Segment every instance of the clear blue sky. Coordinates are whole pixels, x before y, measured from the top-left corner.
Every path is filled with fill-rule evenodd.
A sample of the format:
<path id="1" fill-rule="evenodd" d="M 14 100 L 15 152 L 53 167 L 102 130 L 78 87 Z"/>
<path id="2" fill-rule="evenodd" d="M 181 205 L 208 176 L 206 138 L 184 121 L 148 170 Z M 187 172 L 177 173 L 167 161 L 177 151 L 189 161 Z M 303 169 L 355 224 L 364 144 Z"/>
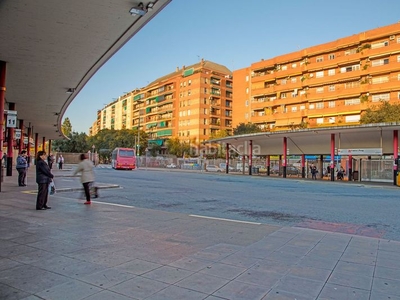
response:
<path id="1" fill-rule="evenodd" d="M 224 65 L 232 71 L 246 67 L 262 59 L 267 59 L 376 28 L 400 22 L 400 0 L 338 0 L 334 1 L 320 0 L 288 0 L 284 1 L 262 0 L 172 0 L 172 2 L 157 15 L 98 71 L 78 95 L 68 109 L 64 117 L 69 117 L 74 131 L 86 133 L 95 120 L 97 111 L 126 92 L 143 87 L 154 80 L 175 71 L 177 67 L 187 66 L 198 62 L 201 58 Z"/>

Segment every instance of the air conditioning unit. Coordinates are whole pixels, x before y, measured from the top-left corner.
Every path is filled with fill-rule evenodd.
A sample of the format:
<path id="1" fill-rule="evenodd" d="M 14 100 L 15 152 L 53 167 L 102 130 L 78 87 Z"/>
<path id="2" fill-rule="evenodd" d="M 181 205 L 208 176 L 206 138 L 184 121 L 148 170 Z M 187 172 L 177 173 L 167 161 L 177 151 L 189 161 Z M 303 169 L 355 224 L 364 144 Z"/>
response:
<path id="1" fill-rule="evenodd" d="M 395 35 L 391 35 L 389 39 L 391 40 L 395 40 Z"/>

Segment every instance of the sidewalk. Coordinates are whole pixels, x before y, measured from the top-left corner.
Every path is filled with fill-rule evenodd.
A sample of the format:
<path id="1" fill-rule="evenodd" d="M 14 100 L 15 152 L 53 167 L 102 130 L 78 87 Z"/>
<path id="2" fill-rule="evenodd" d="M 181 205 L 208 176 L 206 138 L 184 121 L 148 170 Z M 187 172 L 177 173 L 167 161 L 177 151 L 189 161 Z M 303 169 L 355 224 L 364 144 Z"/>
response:
<path id="1" fill-rule="evenodd" d="M 0 195 L 0 299 L 73 299 L 103 300 L 144 299 L 156 300 L 163 299 L 247 299 L 295 299 L 299 300 L 322 299 L 400 299 L 400 242 L 292 227 L 280 227 L 256 223 L 209 218 L 96 202 L 89 206 L 83 205 L 83 201 L 64 197 L 62 192 L 50 197 L 51 210 L 35 211 L 35 196 L 34 168 L 30 168 L 27 187 L 18 187 L 15 169 L 12 177 L 5 177 Z M 67 165 L 65 170 L 54 170 L 57 188 L 76 188 L 77 182 L 57 180 L 71 172 Z"/>

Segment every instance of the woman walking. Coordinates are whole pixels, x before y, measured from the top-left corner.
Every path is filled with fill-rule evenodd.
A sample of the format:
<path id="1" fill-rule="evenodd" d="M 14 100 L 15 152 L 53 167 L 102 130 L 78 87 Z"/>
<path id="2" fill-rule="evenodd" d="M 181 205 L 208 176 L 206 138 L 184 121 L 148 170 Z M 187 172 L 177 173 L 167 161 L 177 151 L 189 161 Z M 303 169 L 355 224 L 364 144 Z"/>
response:
<path id="1" fill-rule="evenodd" d="M 45 151 L 38 151 L 36 161 L 36 181 L 38 185 L 38 190 L 36 206 L 36 210 L 40 210 L 51 209 L 51 207 L 47 206 L 48 196 L 48 187 L 54 176 L 51 172 L 50 168 L 46 162 L 46 156 L 47 156 Z"/>
<path id="2" fill-rule="evenodd" d="M 90 185 L 90 184 L 94 182 L 94 177 L 93 166 L 92 162 L 88 159 L 87 160 L 86 154 L 81 154 L 80 156 L 80 160 L 81 160 L 77 167 L 77 168 L 74 173 L 74 177 L 75 176 L 79 173 L 81 173 L 80 178 L 81 176 L 81 182 L 83 186 L 86 198 L 86 202 L 83 204 L 91 204 Z"/>

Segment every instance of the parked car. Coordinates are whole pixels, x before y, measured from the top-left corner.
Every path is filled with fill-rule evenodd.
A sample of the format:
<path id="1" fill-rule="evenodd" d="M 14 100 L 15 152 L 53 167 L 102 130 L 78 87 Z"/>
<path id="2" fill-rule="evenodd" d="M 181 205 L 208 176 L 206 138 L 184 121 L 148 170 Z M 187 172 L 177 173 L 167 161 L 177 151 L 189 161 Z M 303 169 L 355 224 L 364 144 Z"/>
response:
<path id="1" fill-rule="evenodd" d="M 206 171 L 211 172 L 222 172 L 222 169 L 215 165 L 207 165 L 206 167 Z"/>
<path id="2" fill-rule="evenodd" d="M 226 168 L 226 163 L 221 163 L 220 162 L 219 167 L 223 172 L 225 172 Z M 236 171 L 235 168 L 230 165 L 229 164 L 228 170 L 229 168 L 229 172 L 233 172 Z"/>
<path id="3" fill-rule="evenodd" d="M 177 168 L 177 166 L 173 163 L 166 165 L 166 168 Z"/>
<path id="4" fill-rule="evenodd" d="M 301 173 L 299 169 L 293 166 L 287 166 L 286 169 L 286 174 L 289 175 L 299 175 Z M 283 167 L 280 167 L 280 170 L 278 165 L 274 165 L 271 169 L 271 174 L 277 174 L 282 175 L 283 173 Z"/>

